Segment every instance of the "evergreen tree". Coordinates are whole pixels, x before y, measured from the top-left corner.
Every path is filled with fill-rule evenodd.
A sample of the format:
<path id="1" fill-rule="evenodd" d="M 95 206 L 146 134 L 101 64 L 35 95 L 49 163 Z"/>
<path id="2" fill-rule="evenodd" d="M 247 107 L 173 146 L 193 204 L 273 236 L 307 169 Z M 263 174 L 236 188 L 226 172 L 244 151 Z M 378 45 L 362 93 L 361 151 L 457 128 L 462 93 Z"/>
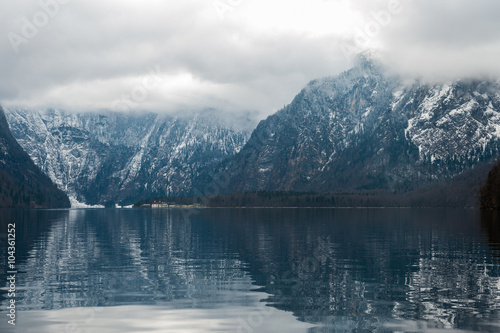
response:
<path id="1" fill-rule="evenodd" d="M 487 180 L 482 187 L 480 191 L 480 196 L 481 208 L 486 209 L 500 209 L 500 162 L 494 166 L 488 174 Z"/>

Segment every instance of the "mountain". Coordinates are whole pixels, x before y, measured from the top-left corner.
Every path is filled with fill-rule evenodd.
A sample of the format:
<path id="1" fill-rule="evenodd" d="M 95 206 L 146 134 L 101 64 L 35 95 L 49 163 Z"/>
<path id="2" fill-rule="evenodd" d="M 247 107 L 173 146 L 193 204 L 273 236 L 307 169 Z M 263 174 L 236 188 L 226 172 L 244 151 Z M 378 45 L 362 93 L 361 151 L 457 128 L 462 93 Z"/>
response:
<path id="1" fill-rule="evenodd" d="M 226 192 L 239 192 L 265 190 L 296 191 L 318 191 L 331 192 L 382 189 L 405 192 L 429 183 L 443 181 L 500 155 L 500 82 L 473 80 L 460 80 L 443 84 L 428 84 L 417 81 L 410 83 L 396 77 L 388 76 L 381 67 L 369 59 L 361 57 L 357 66 L 337 76 L 311 81 L 289 104 L 275 114 L 260 122 L 243 149 L 222 166 L 231 179 Z"/>
<path id="2" fill-rule="evenodd" d="M 14 138 L 11 133 L 2 107 L 0 107 L 0 207 L 29 207 L 62 208 L 69 207 L 70 203 L 68 197 L 60 190 L 52 182 L 33 162 L 28 155 L 21 147 Z"/>
<path id="3" fill-rule="evenodd" d="M 58 110 L 37 111 L 22 109 L 8 109 L 7 116 L 13 134 L 35 162 L 55 183 L 75 200 L 89 204 L 130 204 L 140 199 L 154 196 L 185 195 L 194 191 L 195 186 L 194 181 L 204 169 L 214 169 L 221 160 L 238 152 L 243 147 L 247 135 L 226 125 L 211 112 L 201 112 L 190 118 L 163 116 L 151 113 L 142 114 L 102 113 L 71 113 Z"/>
<path id="4" fill-rule="evenodd" d="M 163 116 L 151 113 L 139 114 L 107 113 L 70 113 L 58 110 L 37 111 L 21 109 L 8 109 L 7 116 L 13 135 L 34 161 L 58 186 L 76 200 L 90 204 L 129 204 L 145 198 L 195 195 L 200 196 L 255 191 L 341 192 L 371 191 L 375 193 L 406 193 L 405 202 L 428 202 L 428 198 L 444 204 L 469 205 L 489 163 L 500 155 L 500 81 L 469 79 L 433 84 L 407 80 L 388 75 L 385 69 L 367 57 L 360 57 L 357 66 L 336 76 L 313 80 L 287 106 L 260 122 L 247 141 L 246 132 L 233 128 L 210 112 L 196 113 L 192 118 Z M 457 196 L 444 188 L 462 190 L 471 187 L 471 193 Z"/>

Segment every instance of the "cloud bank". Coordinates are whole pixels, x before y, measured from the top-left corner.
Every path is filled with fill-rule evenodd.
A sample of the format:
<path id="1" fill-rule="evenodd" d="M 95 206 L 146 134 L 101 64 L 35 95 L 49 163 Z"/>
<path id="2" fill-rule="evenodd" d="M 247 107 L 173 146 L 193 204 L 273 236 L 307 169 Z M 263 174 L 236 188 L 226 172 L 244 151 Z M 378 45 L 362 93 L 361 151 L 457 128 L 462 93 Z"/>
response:
<path id="1" fill-rule="evenodd" d="M 288 103 L 308 81 L 322 76 L 335 75 L 351 66 L 351 55 L 358 51 L 374 50 L 383 63 L 396 72 L 427 79 L 444 80 L 467 76 L 488 75 L 499 76 L 500 22 L 497 18 L 500 8 L 500 2 L 492 0 L 467 1 L 463 0 L 359 0 L 277 0 L 269 1 L 257 0 L 123 1 L 113 0 L 103 1 L 51 0 L 29 1 L 6 0 L 0 3 L 1 34 L 0 45 L 0 103 L 38 108 L 53 107 L 71 110 L 143 110 L 172 113 L 209 108 L 236 115 L 251 114 L 257 119 L 265 117 Z"/>

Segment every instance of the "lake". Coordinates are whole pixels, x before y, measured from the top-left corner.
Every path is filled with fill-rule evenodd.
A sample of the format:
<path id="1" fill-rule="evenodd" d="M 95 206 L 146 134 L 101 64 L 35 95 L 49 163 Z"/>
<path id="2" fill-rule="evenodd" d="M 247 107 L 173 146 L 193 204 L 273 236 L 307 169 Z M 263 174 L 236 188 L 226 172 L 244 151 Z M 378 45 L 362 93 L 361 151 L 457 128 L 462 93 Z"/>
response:
<path id="1" fill-rule="evenodd" d="M 2 245 L 0 273 L 2 279 L 0 332 L 346 332 L 379 332 L 500 331 L 500 215 L 473 210 L 451 209 L 203 209 L 188 211 L 177 209 L 76 209 L 72 210 L 0 210 Z M 7 223 L 16 222 L 16 327 L 8 325 L 7 248 Z"/>

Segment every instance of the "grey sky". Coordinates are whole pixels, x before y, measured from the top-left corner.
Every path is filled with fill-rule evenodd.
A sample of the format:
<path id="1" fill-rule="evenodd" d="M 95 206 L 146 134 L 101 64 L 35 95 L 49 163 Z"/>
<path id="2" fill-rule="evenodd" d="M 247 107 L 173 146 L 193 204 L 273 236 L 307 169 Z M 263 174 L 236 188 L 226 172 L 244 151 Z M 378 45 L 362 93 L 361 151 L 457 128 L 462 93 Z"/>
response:
<path id="1" fill-rule="evenodd" d="M 500 20 L 500 2 L 495 0 L 399 0 L 257 0 L 117 1 L 46 0 L 36 1 L 3 0 L 0 4 L 1 33 L 0 46 L 0 102 L 6 105 L 20 105 L 30 107 L 54 107 L 72 110 L 145 110 L 171 112 L 212 108 L 237 114 L 248 113 L 260 119 L 287 104 L 307 82 L 315 78 L 336 74 L 350 67 L 349 55 L 359 50 L 374 49 L 382 61 L 398 72 L 423 78 L 444 80 L 458 77 L 500 73 Z M 36 30 L 28 28 L 32 23 Z"/>

